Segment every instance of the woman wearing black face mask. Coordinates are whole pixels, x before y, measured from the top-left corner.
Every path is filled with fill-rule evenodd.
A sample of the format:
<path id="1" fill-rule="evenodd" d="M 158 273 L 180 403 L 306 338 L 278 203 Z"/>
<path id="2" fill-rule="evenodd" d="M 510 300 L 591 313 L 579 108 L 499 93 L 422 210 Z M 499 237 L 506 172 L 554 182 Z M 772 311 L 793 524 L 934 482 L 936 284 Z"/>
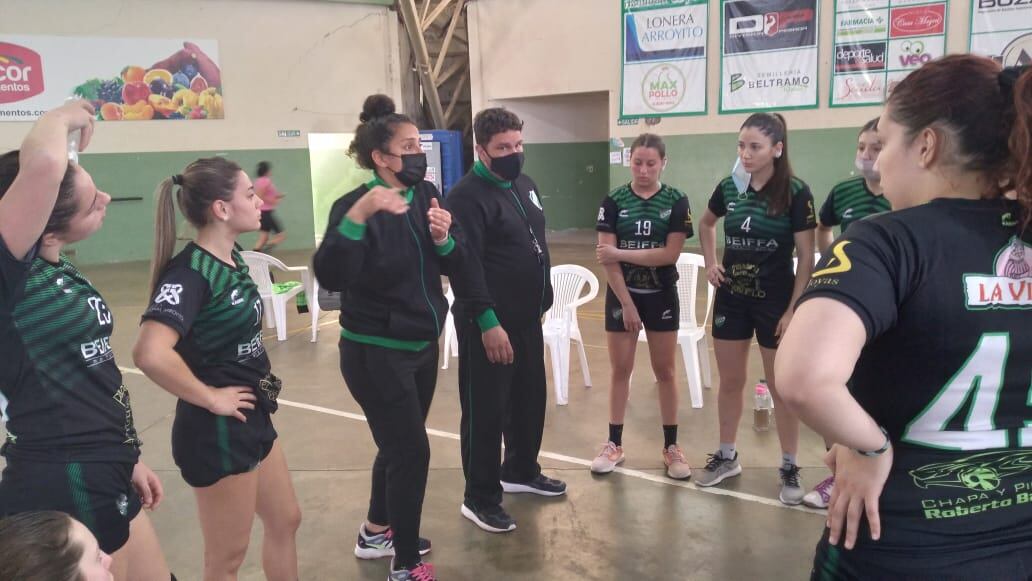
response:
<path id="1" fill-rule="evenodd" d="M 440 281 L 441 274 L 454 275 L 464 262 L 462 246 L 451 236 L 451 215 L 440 207 L 440 195 L 434 185 L 423 180 L 427 164 L 419 143 L 419 130 L 407 116 L 395 112 L 393 100 L 381 94 L 367 97 L 350 151 L 361 166 L 375 171 L 375 178 L 334 202 L 324 239 L 314 257 L 314 271 L 322 287 L 342 292 L 340 366 L 348 388 L 364 411 L 379 450 L 373 467 L 372 490 L 367 520 L 360 528 L 355 553 L 359 558 L 394 557 L 389 580 L 435 580 L 433 568 L 419 559 L 430 550 L 430 542 L 418 537 L 430 452 L 424 423 L 435 390 L 438 341 L 446 317 L 447 305 Z"/>

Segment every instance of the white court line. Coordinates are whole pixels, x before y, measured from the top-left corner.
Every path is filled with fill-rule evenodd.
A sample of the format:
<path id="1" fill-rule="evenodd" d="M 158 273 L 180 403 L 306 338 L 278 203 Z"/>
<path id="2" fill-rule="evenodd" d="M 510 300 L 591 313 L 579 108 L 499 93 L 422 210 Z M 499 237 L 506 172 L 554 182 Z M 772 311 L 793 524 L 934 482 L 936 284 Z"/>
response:
<path id="1" fill-rule="evenodd" d="M 714 495 L 731 497 L 772 507 L 799 511 L 823 516 L 826 512 L 802 506 L 787 506 L 776 500 L 746 493 L 713 487 L 707 488 L 698 487 L 694 483 L 668 479 L 662 476 L 642 471 L 617 467 L 614 472 L 628 476 L 652 482 L 696 491 Z M 309 404 L 294 402 L 281 398 L 277 400 L 279 404 L 359 421 L 366 422 L 366 418 L 362 415 Z M 588 460 L 550 452 L 540 451 L 539 456 L 545 458 L 590 468 L 592 462 Z M 426 434 L 458 441 L 461 437 L 457 434 L 429 428 Z"/>
<path id="2" fill-rule="evenodd" d="M 692 482 L 676 481 L 659 475 L 632 469 L 617 467 L 614 472 L 627 476 L 660 484 L 682 488 L 708 494 L 730 497 L 776 508 L 791 510 L 824 516 L 826 512 L 802 506 L 788 506 L 775 499 L 714 487 L 705 488 L 697 486 Z M 276 402 L 287 406 L 363 422 L 368 422 L 363 415 L 305 403 L 296 402 L 280 398 Z M 541 451 L 538 456 L 562 462 L 590 468 L 592 461 L 551 452 Z M 459 441 L 460 435 L 427 427 L 426 431 L 428 435 Z M 118 367 L 125 373 L 144 375 L 140 370 L 134 368 Z"/>

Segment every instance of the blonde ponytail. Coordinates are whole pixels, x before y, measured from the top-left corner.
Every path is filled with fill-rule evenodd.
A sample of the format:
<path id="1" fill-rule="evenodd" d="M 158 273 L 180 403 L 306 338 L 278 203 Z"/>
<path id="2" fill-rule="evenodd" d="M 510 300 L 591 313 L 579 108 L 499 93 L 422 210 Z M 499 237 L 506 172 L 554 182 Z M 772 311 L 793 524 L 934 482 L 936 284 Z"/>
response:
<path id="1" fill-rule="evenodd" d="M 159 184 L 155 194 L 156 200 L 154 248 L 151 264 L 151 272 L 150 283 L 151 293 L 155 292 L 160 278 L 172 255 L 176 242 L 175 208 L 172 194 L 174 185 L 172 178 L 167 178 Z"/>

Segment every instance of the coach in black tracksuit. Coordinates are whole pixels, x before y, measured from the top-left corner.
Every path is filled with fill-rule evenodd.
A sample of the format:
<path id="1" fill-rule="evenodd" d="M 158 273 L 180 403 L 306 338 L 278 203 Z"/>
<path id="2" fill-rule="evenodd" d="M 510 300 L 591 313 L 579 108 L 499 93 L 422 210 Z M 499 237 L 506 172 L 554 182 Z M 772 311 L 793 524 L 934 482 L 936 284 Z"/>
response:
<path id="1" fill-rule="evenodd" d="M 479 161 L 448 193 L 447 204 L 464 233 L 471 262 L 475 263 L 470 280 L 454 280 L 457 298 L 454 308 L 459 341 L 459 377 L 462 412 L 461 447 L 466 486 L 462 514 L 487 532 L 507 532 L 515 529 L 515 521 L 501 508 L 502 490 L 553 496 L 565 494 L 566 484 L 543 476 L 536 458 L 540 449 L 547 400 L 541 317 L 553 304 L 549 256 L 545 236 L 545 217 L 535 183 L 522 173 L 522 122 L 511 112 L 499 108 L 481 111 L 473 121 Z M 504 434 L 506 455 L 502 463 L 500 448 Z M 481 300 L 485 289 L 491 303 Z"/>

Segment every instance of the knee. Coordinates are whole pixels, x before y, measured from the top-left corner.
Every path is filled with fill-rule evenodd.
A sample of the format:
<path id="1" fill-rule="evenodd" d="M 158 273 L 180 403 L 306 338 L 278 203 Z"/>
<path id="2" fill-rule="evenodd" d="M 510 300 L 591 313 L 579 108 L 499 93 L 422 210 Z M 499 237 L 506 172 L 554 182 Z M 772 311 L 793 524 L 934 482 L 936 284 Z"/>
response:
<path id="1" fill-rule="evenodd" d="M 666 368 L 654 368 L 653 370 L 657 381 L 661 384 L 673 384 L 676 378 L 674 366 L 672 365 Z"/>
<path id="2" fill-rule="evenodd" d="M 745 376 L 729 375 L 721 375 L 720 380 L 720 395 L 726 397 L 730 396 L 732 397 L 742 395 L 746 380 Z"/>
<path id="3" fill-rule="evenodd" d="M 285 535 L 294 536 L 301 526 L 303 516 L 299 505 L 295 499 L 280 518 L 276 526 L 280 533 Z"/>
<path id="4" fill-rule="evenodd" d="M 629 381 L 633 371 L 633 363 L 629 364 L 616 364 L 612 366 L 611 372 L 612 380 L 615 382 L 627 382 Z"/>
<path id="5" fill-rule="evenodd" d="M 220 578 L 224 576 L 235 578 L 237 573 L 243 562 L 247 552 L 249 538 L 241 542 L 231 541 L 227 543 L 221 543 L 218 547 L 205 546 L 205 569 L 213 574 L 211 578 Z"/>

